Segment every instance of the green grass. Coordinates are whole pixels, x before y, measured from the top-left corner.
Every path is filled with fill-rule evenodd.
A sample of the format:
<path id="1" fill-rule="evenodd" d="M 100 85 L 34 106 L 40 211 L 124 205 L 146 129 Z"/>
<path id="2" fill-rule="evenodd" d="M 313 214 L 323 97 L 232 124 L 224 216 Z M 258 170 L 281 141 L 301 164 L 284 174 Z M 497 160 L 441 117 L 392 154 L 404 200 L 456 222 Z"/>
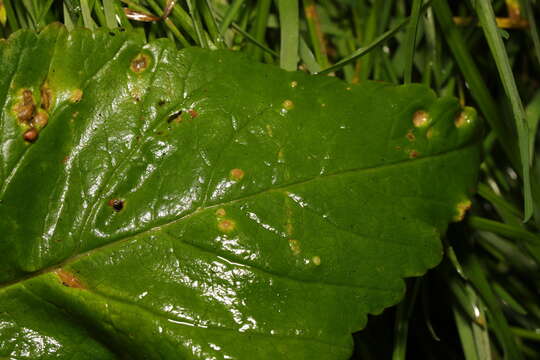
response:
<path id="1" fill-rule="evenodd" d="M 537 28 L 540 4 L 531 0 L 420 1 L 320 0 L 177 0 L 0 0 L 0 37 L 6 37 L 21 28 L 38 29 L 58 20 L 71 29 L 77 26 L 137 29 L 151 39 L 168 37 L 180 48 L 191 46 L 211 48 L 227 48 L 246 53 L 255 60 L 277 65 L 283 68 L 340 77 L 352 83 L 369 79 L 394 83 L 422 82 L 430 86 L 438 95 L 456 95 L 463 104 L 476 107 L 485 120 L 484 156 L 478 193 L 468 217 L 461 223 L 451 226 L 445 238 L 446 255 L 442 264 L 422 278 L 410 280 L 405 300 L 399 305 L 370 320 L 366 329 L 354 335 L 356 349 L 353 359 L 540 359 L 540 235 L 540 169 L 535 142 L 540 116 L 540 42 Z M 513 18 L 516 28 L 500 29 L 495 17 L 504 18 L 516 13 L 518 9 L 522 18 Z"/>

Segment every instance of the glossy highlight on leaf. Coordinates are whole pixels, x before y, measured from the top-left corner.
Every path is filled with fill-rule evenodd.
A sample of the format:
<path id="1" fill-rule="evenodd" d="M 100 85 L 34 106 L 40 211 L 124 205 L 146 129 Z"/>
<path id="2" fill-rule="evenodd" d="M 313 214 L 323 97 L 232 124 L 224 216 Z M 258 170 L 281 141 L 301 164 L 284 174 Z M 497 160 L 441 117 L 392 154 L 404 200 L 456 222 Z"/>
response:
<path id="1" fill-rule="evenodd" d="M 334 78 L 280 70 L 276 67 L 255 63 L 234 52 L 197 49 L 176 50 L 167 39 L 147 44 L 133 32 L 76 30 L 69 32 L 54 24 L 38 34 L 22 30 L 0 44 L 1 163 L 0 172 L 0 357 L 39 359 L 347 359 L 352 351 L 352 333 L 366 326 L 367 314 L 376 314 L 399 301 L 404 293 L 404 277 L 419 276 L 439 262 L 442 254 L 441 236 L 450 221 L 461 219 L 476 184 L 479 155 L 476 138 L 480 128 L 474 111 L 461 109 L 455 98 L 438 98 L 423 85 L 396 86 L 371 81 L 352 86 Z M 32 142 L 26 137 L 28 130 L 37 133 Z"/>

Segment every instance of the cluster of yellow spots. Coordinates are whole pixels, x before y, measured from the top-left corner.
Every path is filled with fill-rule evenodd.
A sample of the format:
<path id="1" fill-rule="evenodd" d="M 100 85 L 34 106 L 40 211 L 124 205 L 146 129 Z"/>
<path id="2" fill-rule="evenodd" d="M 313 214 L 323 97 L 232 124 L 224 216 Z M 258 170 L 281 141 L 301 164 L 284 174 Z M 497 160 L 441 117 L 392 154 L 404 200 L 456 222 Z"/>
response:
<path id="1" fill-rule="evenodd" d="M 298 82 L 296 81 L 292 81 L 290 84 L 291 88 L 296 88 L 298 86 Z"/>
<path id="2" fill-rule="evenodd" d="M 295 239 L 289 239 L 288 241 L 289 247 L 293 255 L 296 256 L 300 255 L 301 251 L 302 251 L 300 243 L 300 241 Z M 305 263 L 308 264 L 311 262 L 313 265 L 317 266 L 321 265 L 321 260 L 320 256 L 314 255 L 316 256 L 311 257 L 311 259 L 304 259 Z"/>
<path id="3" fill-rule="evenodd" d="M 410 142 L 415 142 L 416 137 L 414 128 L 421 128 L 425 128 L 431 121 L 429 113 L 425 110 L 417 110 L 412 117 L 413 128 L 408 130 L 405 136 Z M 454 125 L 458 128 L 466 127 L 473 123 L 477 117 L 475 108 L 465 107 L 454 119 Z M 438 135 L 438 131 L 432 127 L 427 129 L 426 136 L 428 140 Z M 418 157 L 420 154 L 416 149 L 405 149 L 411 159 Z M 402 147 L 396 146 L 397 151 Z"/>
<path id="4" fill-rule="evenodd" d="M 220 208 L 216 210 L 215 214 L 217 217 L 217 227 L 219 231 L 225 233 L 229 233 L 235 230 L 236 228 L 236 221 L 229 219 L 224 218 L 227 214 L 225 209 L 224 208 Z"/>
<path id="5" fill-rule="evenodd" d="M 297 240 L 293 239 L 289 239 L 288 242 L 291 250 L 294 255 L 299 255 L 301 252 L 300 242 Z"/>

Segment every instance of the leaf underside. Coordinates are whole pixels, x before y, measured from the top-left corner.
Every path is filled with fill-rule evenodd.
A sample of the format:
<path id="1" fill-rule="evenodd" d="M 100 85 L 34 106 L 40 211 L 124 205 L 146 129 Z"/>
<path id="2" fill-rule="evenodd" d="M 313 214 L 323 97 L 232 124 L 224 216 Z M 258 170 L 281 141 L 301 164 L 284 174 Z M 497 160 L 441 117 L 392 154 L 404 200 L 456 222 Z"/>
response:
<path id="1" fill-rule="evenodd" d="M 479 127 L 472 109 L 462 110 L 455 98 L 436 98 L 432 91 L 421 85 L 394 86 L 371 81 L 352 86 L 334 78 L 285 71 L 251 61 L 233 52 L 196 49 L 177 50 L 166 40 L 149 43 L 129 32 L 76 30 L 70 33 L 59 25 L 51 25 L 38 35 L 22 30 L 0 44 L 0 144 L 0 357 L 38 359 L 348 359 L 352 349 L 351 333 L 365 326 L 368 313 L 376 314 L 399 301 L 404 291 L 403 277 L 418 276 L 441 261 L 441 236 L 450 221 L 462 217 L 476 182 L 479 154 L 476 140 Z"/>

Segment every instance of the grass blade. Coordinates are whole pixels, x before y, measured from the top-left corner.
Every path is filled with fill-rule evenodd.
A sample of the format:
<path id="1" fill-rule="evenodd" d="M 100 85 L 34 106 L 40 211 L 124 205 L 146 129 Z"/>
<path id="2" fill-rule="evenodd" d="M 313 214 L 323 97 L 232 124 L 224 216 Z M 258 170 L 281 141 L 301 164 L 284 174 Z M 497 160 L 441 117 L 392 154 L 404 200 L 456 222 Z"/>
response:
<path id="1" fill-rule="evenodd" d="M 92 20 L 91 11 L 89 5 L 88 0 L 80 0 L 82 14 L 84 25 L 87 29 L 94 30 L 96 27 L 96 25 L 93 19 Z"/>
<path id="2" fill-rule="evenodd" d="M 299 49 L 300 57 L 303 62 L 309 71 L 314 75 L 323 69 L 321 67 L 317 61 L 315 56 L 309 47 L 304 39 L 300 37 Z"/>
<path id="3" fill-rule="evenodd" d="M 539 65 L 540 63 L 540 38 L 535 16 L 534 15 L 534 11 L 530 0 L 523 0 L 522 2 L 524 5 L 525 11 L 525 15 L 529 24 L 530 33 L 533 43 L 535 54 L 537 58 Z"/>
<path id="4" fill-rule="evenodd" d="M 421 8 L 423 0 L 414 0 L 413 2 L 409 24 L 408 23 L 405 45 L 406 53 L 405 57 L 404 78 L 404 83 L 411 83 L 412 79 L 413 65 L 414 55 L 416 44 L 416 38 L 418 27 L 420 15 Z"/>
<path id="5" fill-rule="evenodd" d="M 11 5 L 11 1 L 13 0 L 4 0 L 3 2 L 4 4 L 7 18 L 7 22 L 13 32 L 20 29 L 20 26 L 12 6 Z"/>
<path id="6" fill-rule="evenodd" d="M 463 350 L 465 360 L 481 360 L 478 356 L 477 350 L 476 349 L 475 340 L 472 327 L 473 325 L 469 320 L 467 316 L 465 316 L 457 306 L 453 306 L 452 308 L 456 325 L 461 342 L 461 346 Z"/>
<path id="7" fill-rule="evenodd" d="M 465 263 L 465 267 L 467 274 L 473 285 L 477 290 L 487 307 L 490 317 L 490 321 L 491 327 L 504 350 L 506 359 L 519 360 L 523 359 L 522 353 L 518 349 L 517 344 L 506 319 L 503 314 L 501 307 L 498 300 L 490 286 L 490 283 L 486 277 L 482 266 L 474 254 L 467 254 L 467 258 Z"/>
<path id="8" fill-rule="evenodd" d="M 236 17 L 241 8 L 245 1 L 246 0 L 234 0 L 232 4 L 229 7 L 223 18 L 219 28 L 220 34 L 221 32 L 222 36 L 229 27 Z"/>
<path id="9" fill-rule="evenodd" d="M 256 10 L 256 14 L 253 26 L 251 32 L 253 36 L 252 37 L 260 44 L 264 44 L 267 25 L 271 3 L 271 0 L 261 0 L 256 2 L 257 5 Z M 249 51 L 252 55 L 255 60 L 262 60 L 261 46 L 251 47 Z"/>
<path id="10" fill-rule="evenodd" d="M 382 34 L 378 37 L 371 43 L 365 47 L 360 48 L 355 51 L 351 54 L 333 65 L 319 72 L 318 74 L 326 74 L 334 71 L 352 62 L 365 55 L 378 46 L 382 44 L 390 38 L 397 32 L 407 24 L 408 19 L 404 19 L 393 28 Z"/>
<path id="11" fill-rule="evenodd" d="M 476 0 L 475 5 L 478 17 L 498 69 L 501 80 L 506 93 L 510 101 L 512 108 L 518 135 L 518 144 L 521 161 L 522 176 L 523 180 L 524 203 L 524 222 L 528 221 L 533 216 L 533 204 L 530 174 L 530 161 L 531 157 L 529 151 L 529 132 L 524 109 L 520 98 L 507 54 L 495 20 L 495 16 L 490 0 Z"/>
<path id="12" fill-rule="evenodd" d="M 394 340 L 395 342 L 393 351 L 392 360 L 404 360 L 406 359 L 409 322 L 413 309 L 415 305 L 418 292 L 419 291 L 422 279 L 415 279 L 414 284 L 410 293 L 409 292 L 405 298 L 397 307 L 396 319 L 394 333 L 395 333 Z"/>
<path id="13" fill-rule="evenodd" d="M 73 30 L 75 26 L 72 20 L 71 15 L 65 3 L 63 3 L 63 17 L 64 23 L 68 31 L 72 31 Z"/>
<path id="14" fill-rule="evenodd" d="M 117 27 L 116 16 L 115 8 L 113 2 L 116 0 L 103 0 L 103 5 L 106 22 L 108 28 L 112 29 Z"/>
<path id="15" fill-rule="evenodd" d="M 297 0 L 279 0 L 278 4 L 281 32 L 280 67 L 288 71 L 293 71 L 297 70 L 299 41 L 299 9 Z"/>
<path id="16" fill-rule="evenodd" d="M 236 24 L 235 23 L 231 23 L 232 28 L 245 37 L 255 46 L 259 47 L 261 50 L 275 57 L 279 57 L 279 54 L 275 51 L 267 47 L 267 46 L 260 42 L 255 38 Z"/>
<path id="17" fill-rule="evenodd" d="M 188 7 L 189 11 L 196 34 L 196 40 L 198 41 L 198 45 L 204 48 L 209 47 L 205 40 L 204 31 L 203 27 L 202 22 L 196 0 L 187 0 Z"/>
<path id="18" fill-rule="evenodd" d="M 510 130 L 502 120 L 496 103 L 491 95 L 485 82 L 471 54 L 466 45 L 467 41 L 453 21 L 451 11 L 448 3 L 444 0 L 434 0 L 432 4 L 435 14 L 444 36 L 463 75 L 466 80 L 473 98 L 482 112 L 485 118 L 495 133 L 506 154 L 516 169 L 519 169 L 519 156 L 513 136 L 508 135 L 513 133 Z"/>
<path id="19" fill-rule="evenodd" d="M 329 64 L 327 55 L 326 46 L 326 42 L 322 31 L 320 21 L 315 2 L 314 0 L 303 0 L 304 7 L 304 11 L 307 25 L 312 47 L 316 58 L 318 63 L 323 67 L 328 67 Z"/>
<path id="20" fill-rule="evenodd" d="M 213 12 L 209 4 L 208 5 L 208 0 L 202 0 L 200 3 L 200 7 L 201 13 L 207 28 L 208 32 L 211 37 L 214 44 L 220 48 L 223 48 L 224 42 L 218 29 L 215 17 Z"/>
<path id="21" fill-rule="evenodd" d="M 530 101 L 525 110 L 530 133 L 530 137 L 529 142 L 530 153 L 533 154 L 535 147 L 535 141 L 540 120 L 540 90 L 536 92 L 536 93 L 532 100 Z"/>

